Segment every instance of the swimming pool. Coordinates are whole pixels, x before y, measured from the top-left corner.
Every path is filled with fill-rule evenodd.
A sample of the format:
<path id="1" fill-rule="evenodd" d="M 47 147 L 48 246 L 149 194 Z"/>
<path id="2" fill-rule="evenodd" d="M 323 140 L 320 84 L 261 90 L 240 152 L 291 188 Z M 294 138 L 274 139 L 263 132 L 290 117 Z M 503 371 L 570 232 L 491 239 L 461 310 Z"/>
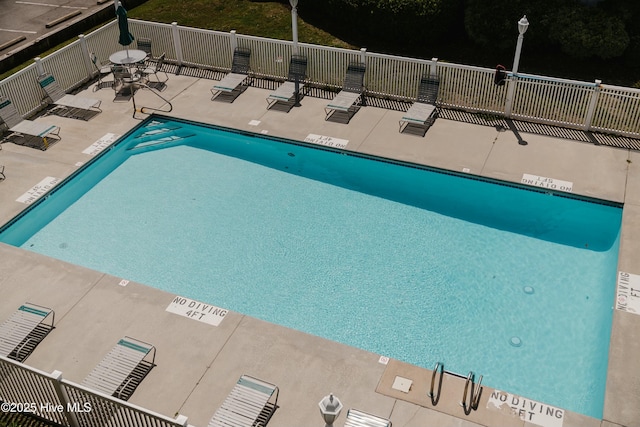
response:
<path id="1" fill-rule="evenodd" d="M 115 275 L 431 369 L 438 360 L 453 372 L 482 374 L 486 385 L 601 419 L 602 415 L 621 215 L 620 205 L 495 182 L 308 145 L 157 117 L 148 121 L 66 183 L 2 229 L 0 241 Z"/>

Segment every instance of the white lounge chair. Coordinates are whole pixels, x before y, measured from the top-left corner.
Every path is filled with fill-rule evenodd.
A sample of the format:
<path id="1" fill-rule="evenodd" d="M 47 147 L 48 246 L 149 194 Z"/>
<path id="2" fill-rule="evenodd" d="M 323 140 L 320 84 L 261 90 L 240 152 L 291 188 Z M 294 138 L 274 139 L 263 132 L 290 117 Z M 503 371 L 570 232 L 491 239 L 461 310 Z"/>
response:
<path id="1" fill-rule="evenodd" d="M 285 110 L 288 112 L 300 98 L 304 87 L 304 83 L 306 79 L 307 59 L 305 56 L 299 55 L 292 55 L 289 66 L 288 79 L 267 97 L 267 110 L 277 105 L 283 105 Z M 298 100 L 295 99 L 296 93 L 296 81 L 298 84 Z"/>
<path id="2" fill-rule="evenodd" d="M 279 391 L 277 386 L 243 374 L 222 405 L 215 413 L 209 423 L 209 427 L 244 427 L 265 426 L 275 411 L 277 404 L 278 395 Z M 274 395 L 275 392 L 275 401 L 271 401 Z"/>
<path id="3" fill-rule="evenodd" d="M 82 382 L 83 385 L 95 390 L 124 400 L 128 400 L 142 380 L 155 365 L 155 346 L 129 337 L 125 337 L 120 340 Z"/>
<path id="4" fill-rule="evenodd" d="M 400 127 L 399 132 L 402 133 L 409 125 L 420 130 L 423 136 L 434 121 L 437 113 L 437 108 L 436 103 L 439 90 L 439 80 L 437 77 L 423 76 L 420 81 L 417 99 L 403 116 L 399 123 Z"/>
<path id="5" fill-rule="evenodd" d="M 228 102 L 232 102 L 248 87 L 244 84 L 249 77 L 250 67 L 250 60 L 251 50 L 248 48 L 237 47 L 234 51 L 232 63 L 231 72 L 211 88 L 212 96 L 211 100 L 222 100 Z"/>
<path id="6" fill-rule="evenodd" d="M 25 360 L 35 348 L 47 335 L 54 327 L 55 314 L 52 309 L 25 302 L 10 318 L 0 325 L 0 355 L 21 362 Z M 45 323 L 46 318 L 50 320 L 50 324 Z"/>
<path id="7" fill-rule="evenodd" d="M 326 115 L 325 120 L 329 120 L 337 111 L 347 118 L 342 120 L 344 123 L 348 123 L 351 118 L 358 108 L 357 103 L 361 101 L 364 91 L 364 77 L 366 68 L 364 63 L 356 62 L 351 62 L 348 66 L 344 83 L 343 88 L 325 108 Z"/>
<path id="8" fill-rule="evenodd" d="M 347 414 L 347 418 L 345 423 L 345 427 L 391 427 L 392 425 L 391 421 L 383 418 L 379 417 L 354 409 L 349 409 Z"/>
<path id="9" fill-rule="evenodd" d="M 52 75 L 47 73 L 38 78 L 39 85 L 43 88 L 47 95 L 56 106 L 52 111 L 64 117 L 69 117 L 87 120 L 103 110 L 100 109 L 101 100 L 74 95 L 66 94 Z"/>
<path id="10" fill-rule="evenodd" d="M 7 140 L 12 137 L 17 136 L 22 136 L 28 141 L 32 139 L 36 140 L 38 144 L 33 144 L 44 151 L 49 145 L 49 139 L 54 135 L 58 141 L 60 139 L 59 135 L 60 129 L 58 126 L 48 124 L 24 119 L 18 112 L 11 100 L 3 96 L 0 96 L 0 119 L 7 127 L 10 133 L 1 140 Z"/>

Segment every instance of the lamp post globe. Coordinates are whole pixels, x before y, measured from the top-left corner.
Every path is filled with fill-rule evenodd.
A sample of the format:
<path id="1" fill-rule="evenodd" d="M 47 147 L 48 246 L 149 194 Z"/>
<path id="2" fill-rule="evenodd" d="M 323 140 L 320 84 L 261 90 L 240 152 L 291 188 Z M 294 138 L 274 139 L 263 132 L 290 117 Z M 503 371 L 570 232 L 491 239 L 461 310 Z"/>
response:
<path id="1" fill-rule="evenodd" d="M 525 34 L 528 28 L 529 24 L 529 23 L 526 17 L 526 15 L 524 15 L 518 22 L 518 29 L 520 34 L 523 35 Z M 289 0 L 292 1 L 294 0 Z"/>

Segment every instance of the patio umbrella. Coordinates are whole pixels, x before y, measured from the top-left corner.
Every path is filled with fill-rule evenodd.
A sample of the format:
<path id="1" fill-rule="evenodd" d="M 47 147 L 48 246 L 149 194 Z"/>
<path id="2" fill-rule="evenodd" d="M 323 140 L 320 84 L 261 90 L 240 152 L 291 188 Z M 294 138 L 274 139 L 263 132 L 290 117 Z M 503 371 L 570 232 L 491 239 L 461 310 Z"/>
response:
<path id="1" fill-rule="evenodd" d="M 134 39 L 133 35 L 129 32 L 128 23 L 127 13 L 123 6 L 118 2 L 118 6 L 116 12 L 118 18 L 119 34 L 119 44 L 126 46 L 132 43 Z M 127 57 L 128 55 L 128 47 L 127 50 Z"/>

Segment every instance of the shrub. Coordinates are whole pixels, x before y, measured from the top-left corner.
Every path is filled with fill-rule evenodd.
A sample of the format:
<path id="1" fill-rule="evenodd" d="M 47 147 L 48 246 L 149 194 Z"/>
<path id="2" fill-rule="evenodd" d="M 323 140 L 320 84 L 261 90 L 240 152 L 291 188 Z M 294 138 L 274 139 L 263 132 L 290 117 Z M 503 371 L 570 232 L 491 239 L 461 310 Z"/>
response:
<path id="1" fill-rule="evenodd" d="M 457 28 L 457 19 L 462 10 L 462 0 L 304 0 L 299 3 L 298 10 L 305 20 L 313 22 L 322 27 L 327 28 L 340 37 L 366 47 L 380 46 L 384 47 L 396 45 L 405 46 L 434 43 L 446 37 L 452 29 Z"/>
<path id="2" fill-rule="evenodd" d="M 623 22 L 620 18 L 610 15 L 597 8 L 576 8 L 572 9 L 562 8 L 556 16 L 551 27 L 550 38 L 559 44 L 563 52 L 577 58 L 598 57 L 602 59 L 608 59 L 621 56 L 629 45 L 630 39 Z"/>

